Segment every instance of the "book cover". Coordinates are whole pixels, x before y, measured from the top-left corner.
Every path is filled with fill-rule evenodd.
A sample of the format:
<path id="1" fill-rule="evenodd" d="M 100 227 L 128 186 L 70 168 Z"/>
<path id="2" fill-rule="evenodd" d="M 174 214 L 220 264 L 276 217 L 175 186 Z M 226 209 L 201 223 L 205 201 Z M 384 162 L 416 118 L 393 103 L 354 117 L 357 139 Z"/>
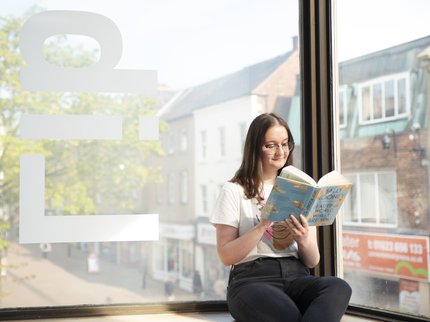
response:
<path id="1" fill-rule="evenodd" d="M 333 223 L 338 212 L 352 186 L 352 184 L 345 181 L 343 177 L 339 175 L 338 183 L 331 183 L 327 185 L 320 186 L 316 183 L 302 182 L 278 176 L 271 192 L 262 211 L 262 217 L 274 222 L 279 221 L 283 221 L 289 218 L 291 214 L 298 218 L 301 213 L 307 218 L 309 225 L 329 225 Z M 334 176 L 331 172 L 329 176 Z"/>

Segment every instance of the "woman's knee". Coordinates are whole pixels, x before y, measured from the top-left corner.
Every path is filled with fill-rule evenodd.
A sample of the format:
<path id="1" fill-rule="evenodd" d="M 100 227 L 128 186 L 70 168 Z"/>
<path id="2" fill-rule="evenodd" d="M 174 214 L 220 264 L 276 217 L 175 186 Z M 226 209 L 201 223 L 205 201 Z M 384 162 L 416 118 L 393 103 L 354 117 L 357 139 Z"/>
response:
<path id="1" fill-rule="evenodd" d="M 349 300 L 352 294 L 352 290 L 349 284 L 344 280 L 340 278 L 331 276 L 327 276 L 322 278 L 326 281 L 326 288 L 327 286 L 334 295 L 339 296 Z"/>
<path id="2" fill-rule="evenodd" d="M 257 288 L 254 284 L 240 287 L 240 291 L 230 292 L 227 297 L 227 301 L 230 313 L 238 322 L 247 321 L 259 321 L 263 322 L 274 321 L 301 321 L 301 313 L 295 304 L 283 291 L 261 283 Z"/>

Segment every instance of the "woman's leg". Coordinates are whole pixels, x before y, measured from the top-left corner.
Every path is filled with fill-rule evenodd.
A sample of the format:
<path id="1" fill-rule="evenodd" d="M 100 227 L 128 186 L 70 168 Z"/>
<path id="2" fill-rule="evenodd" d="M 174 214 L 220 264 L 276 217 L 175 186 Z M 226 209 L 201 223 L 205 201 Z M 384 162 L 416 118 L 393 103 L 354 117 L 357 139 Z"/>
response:
<path id="1" fill-rule="evenodd" d="M 331 276 L 318 277 L 314 276 L 299 277 L 291 282 L 288 286 L 287 292 L 298 306 L 303 315 L 302 321 L 310 321 L 339 322 L 344 314 L 346 310 L 352 293 L 351 288 L 345 281 L 339 278 Z"/>
<path id="2" fill-rule="evenodd" d="M 234 317 L 237 322 L 298 322 L 302 320 L 300 311 L 290 297 L 280 288 L 264 282 L 262 283 L 249 283 L 238 286 L 230 290 L 227 295 L 227 300 L 230 313 Z"/>

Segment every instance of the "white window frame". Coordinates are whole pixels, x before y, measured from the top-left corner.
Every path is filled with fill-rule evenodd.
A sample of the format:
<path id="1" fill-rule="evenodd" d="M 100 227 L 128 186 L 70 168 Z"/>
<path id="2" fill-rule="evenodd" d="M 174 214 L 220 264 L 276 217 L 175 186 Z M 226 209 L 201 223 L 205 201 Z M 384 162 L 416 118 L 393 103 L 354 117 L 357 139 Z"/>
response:
<path id="1" fill-rule="evenodd" d="M 186 152 L 188 149 L 188 137 L 186 128 L 181 130 L 180 141 L 180 148 L 182 152 Z"/>
<path id="2" fill-rule="evenodd" d="M 226 131 L 225 127 L 220 127 L 218 128 L 219 138 L 219 148 L 220 158 L 225 158 L 226 156 Z"/>
<path id="3" fill-rule="evenodd" d="M 358 84 L 358 96 L 359 116 L 360 124 L 363 125 L 383 122 L 391 120 L 403 118 L 407 118 L 410 114 L 410 76 L 408 71 L 403 73 L 389 75 L 382 77 L 377 78 Z M 385 83 L 392 80 L 394 83 L 394 116 L 385 116 Z M 382 89 L 382 117 L 375 118 L 374 116 L 375 112 L 373 106 L 373 85 L 381 85 Z M 398 81 L 404 78 L 405 82 L 406 110 L 403 114 L 399 112 L 398 91 Z M 370 120 L 363 120 L 363 107 L 362 96 L 363 88 L 367 88 L 365 87 L 369 87 L 370 103 Z"/>
<path id="4" fill-rule="evenodd" d="M 208 212 L 209 207 L 208 200 L 208 186 L 206 185 L 202 185 L 200 186 L 201 196 L 201 209 L 203 214 L 207 214 Z"/>
<path id="5" fill-rule="evenodd" d="M 201 132 L 200 130 L 200 145 L 201 153 L 200 155 L 202 160 L 206 160 L 207 158 L 207 154 L 208 152 L 207 147 L 207 143 L 208 137 L 207 139 L 208 134 L 206 130 L 202 130 Z"/>
<path id="6" fill-rule="evenodd" d="M 397 200 L 397 191 L 396 187 L 397 183 L 397 176 L 395 170 L 383 170 L 379 171 L 366 171 L 354 173 L 344 173 L 348 177 L 356 176 L 355 185 L 356 197 L 355 204 L 357 208 L 357 214 L 358 216 L 357 221 L 349 221 L 345 213 L 346 212 L 345 207 L 342 207 L 342 212 L 343 224 L 348 226 L 373 227 L 377 226 L 378 227 L 394 228 L 398 227 L 398 206 L 395 207 L 396 213 L 392 215 L 395 217 L 393 223 L 380 223 L 379 194 L 378 175 L 385 174 L 389 174 L 393 175 L 395 179 L 394 196 L 394 200 L 398 201 Z M 368 175 L 373 173 L 375 180 L 373 181 L 377 184 L 374 185 L 376 198 L 375 197 L 376 203 L 374 206 L 375 212 L 375 222 L 363 222 L 361 216 L 362 212 L 361 205 L 366 201 L 362 201 L 360 182 L 360 177 L 364 175 Z M 350 193 L 346 198 L 351 198 L 352 194 Z"/>
<path id="7" fill-rule="evenodd" d="M 167 136 L 167 151 L 169 155 L 172 155 L 175 151 L 175 134 L 173 132 L 169 132 Z"/>

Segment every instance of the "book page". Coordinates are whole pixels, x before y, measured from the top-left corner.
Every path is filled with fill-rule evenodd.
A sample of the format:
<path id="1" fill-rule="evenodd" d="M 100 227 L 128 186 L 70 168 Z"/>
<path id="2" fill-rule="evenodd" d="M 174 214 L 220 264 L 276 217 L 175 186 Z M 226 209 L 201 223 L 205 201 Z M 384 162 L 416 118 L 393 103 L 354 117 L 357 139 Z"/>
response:
<path id="1" fill-rule="evenodd" d="M 286 166 L 281 172 L 279 176 L 283 178 L 285 178 L 300 182 L 303 182 L 308 184 L 314 186 L 317 184 L 313 178 L 301 170 L 293 166 Z"/>
<path id="2" fill-rule="evenodd" d="M 337 185 L 346 184 L 350 182 L 342 175 L 337 171 L 335 170 L 328 173 L 321 178 L 320 179 L 318 182 L 318 186 L 322 186 Z"/>

